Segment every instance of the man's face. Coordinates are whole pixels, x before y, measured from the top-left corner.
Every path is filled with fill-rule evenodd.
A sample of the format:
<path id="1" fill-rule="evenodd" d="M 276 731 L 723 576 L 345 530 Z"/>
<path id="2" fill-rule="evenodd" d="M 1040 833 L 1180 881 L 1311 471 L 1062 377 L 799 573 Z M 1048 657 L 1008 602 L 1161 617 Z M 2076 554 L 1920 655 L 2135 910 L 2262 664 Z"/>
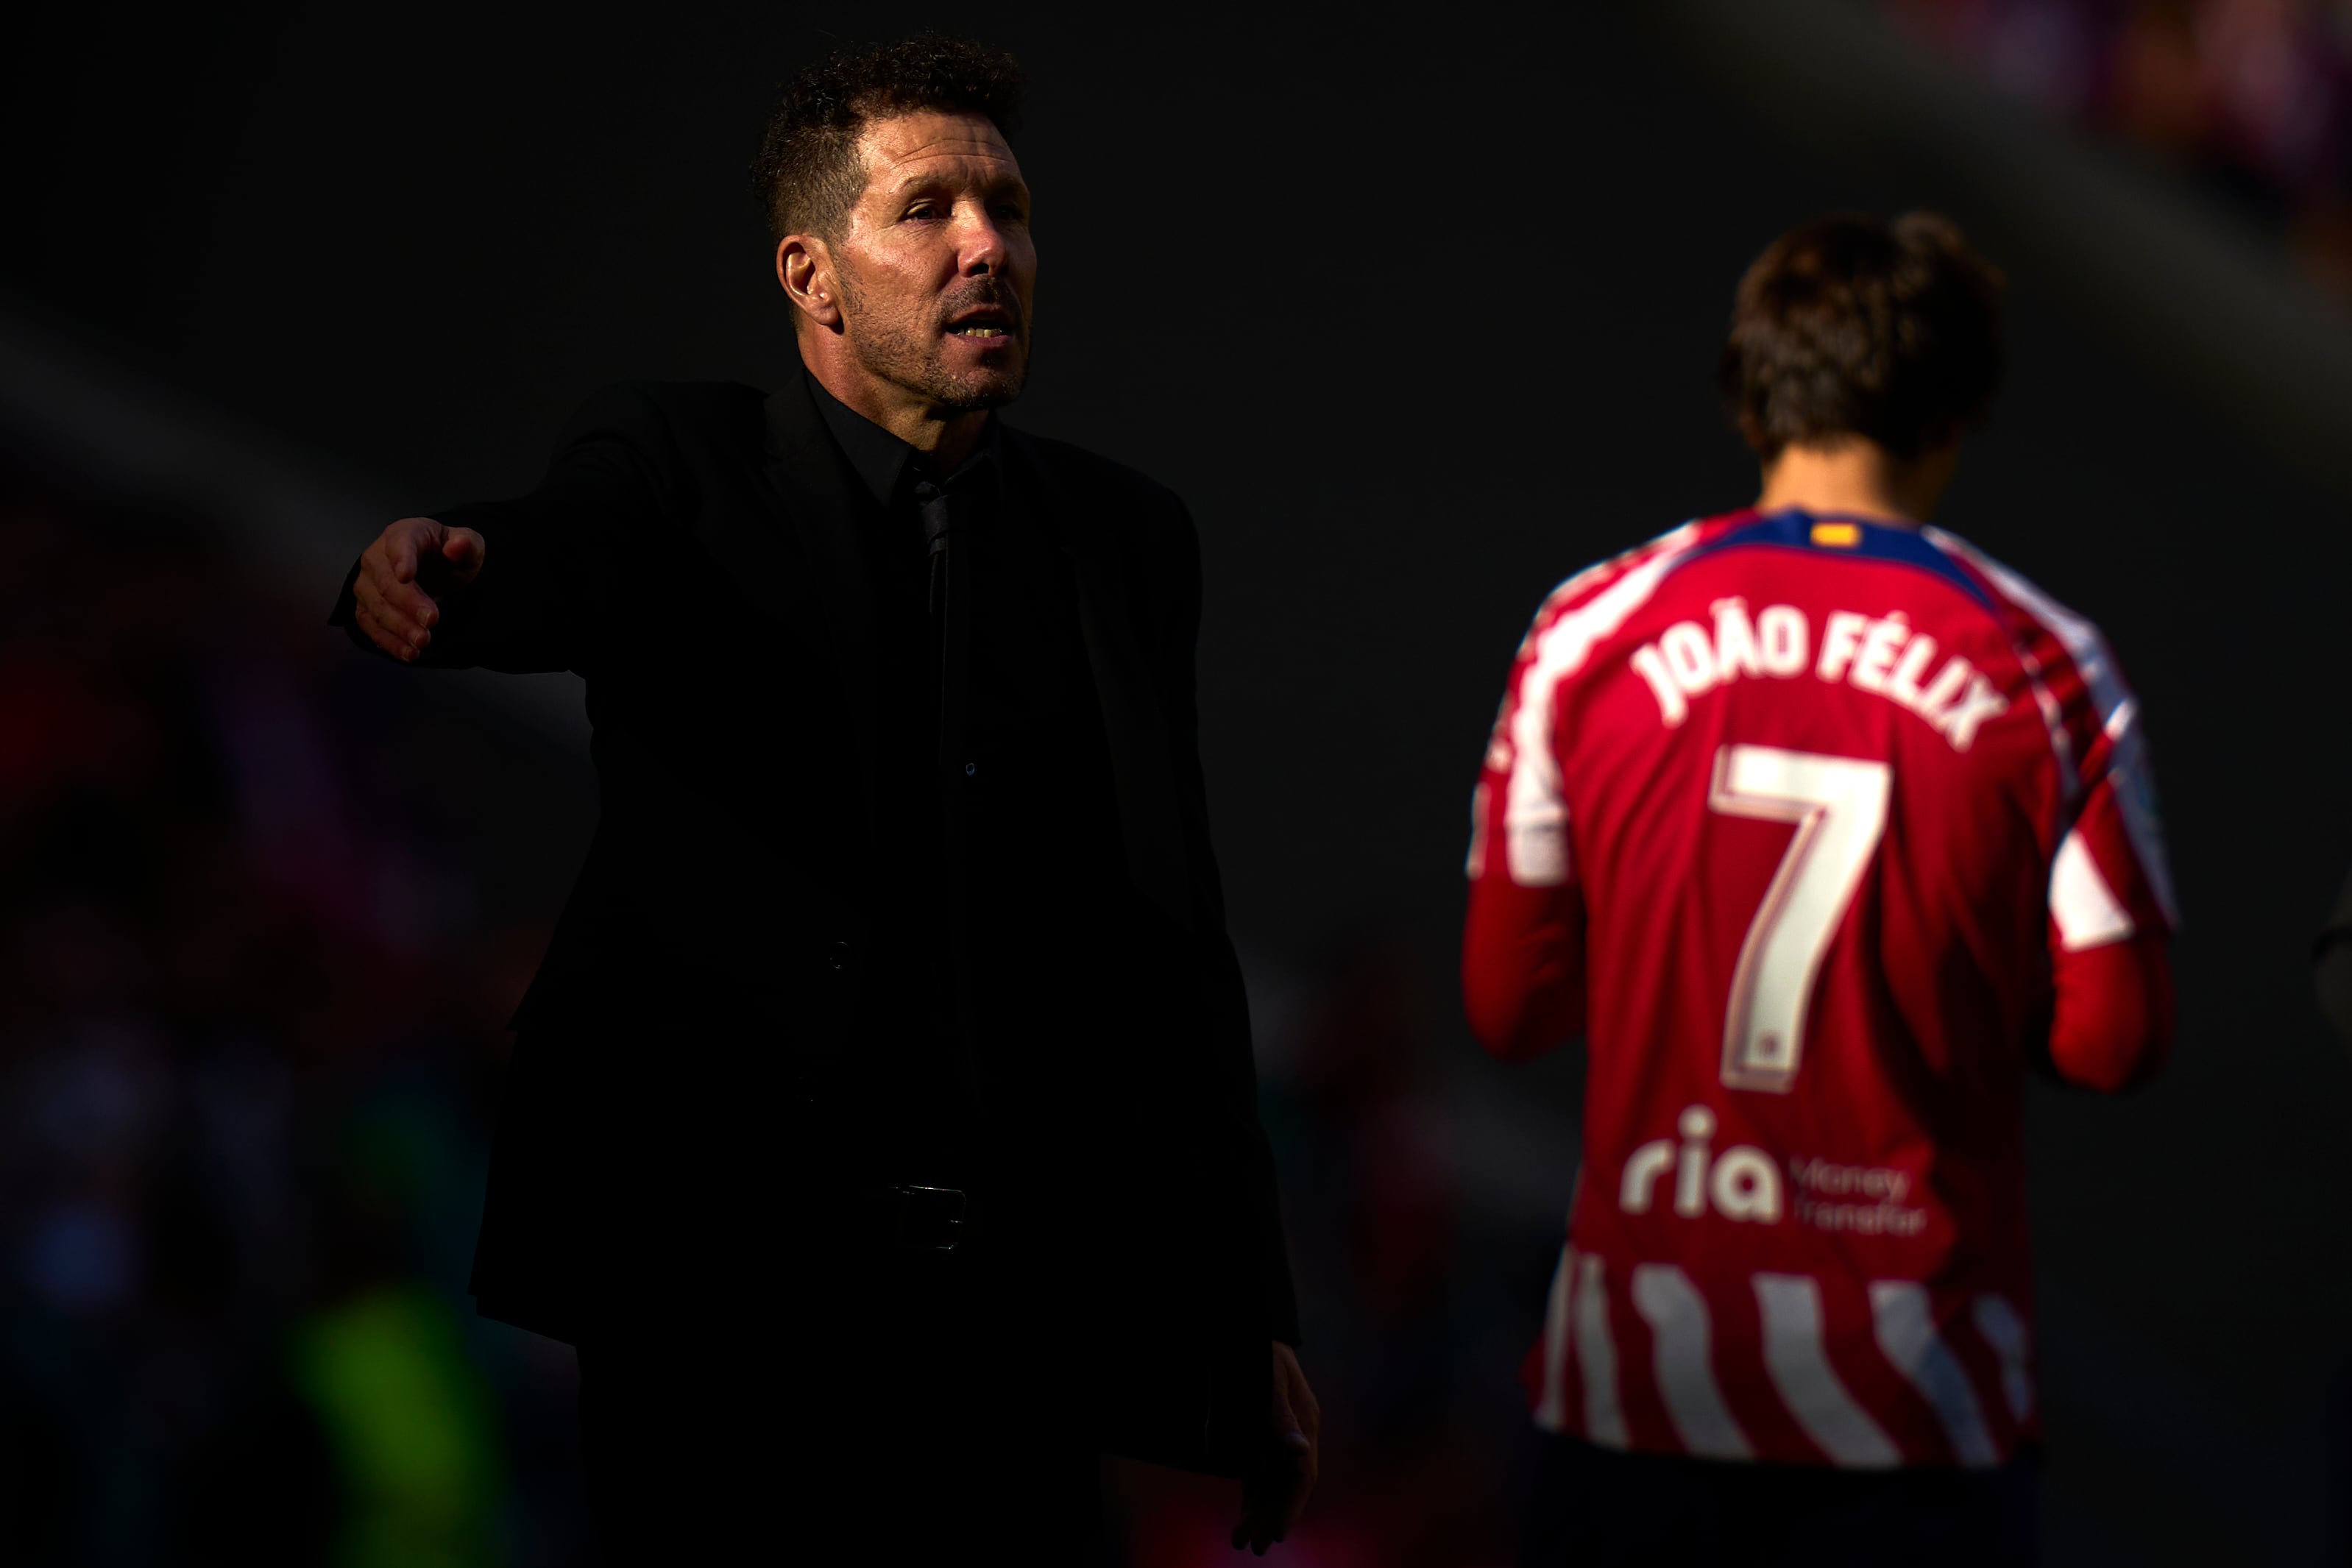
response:
<path id="1" fill-rule="evenodd" d="M 866 184 L 838 237 L 827 246 L 841 288 L 844 336 L 863 370 L 944 410 L 965 412 L 1010 402 L 1023 388 L 1029 357 L 1035 254 L 1029 226 L 1030 195 L 1013 155 L 994 125 L 985 118 L 926 112 L 870 120 L 856 146 L 866 172 Z"/>

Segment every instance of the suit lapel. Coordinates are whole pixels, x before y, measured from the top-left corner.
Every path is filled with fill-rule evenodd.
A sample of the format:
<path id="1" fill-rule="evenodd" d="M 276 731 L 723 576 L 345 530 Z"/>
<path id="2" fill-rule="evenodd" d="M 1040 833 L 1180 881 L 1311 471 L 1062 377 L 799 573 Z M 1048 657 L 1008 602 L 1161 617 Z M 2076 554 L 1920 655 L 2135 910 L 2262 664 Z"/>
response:
<path id="1" fill-rule="evenodd" d="M 1193 926 L 1192 891 L 1184 854 L 1181 819 L 1165 716 L 1135 622 L 1117 540 L 1100 520 L 1080 510 L 1051 472 L 1039 451 L 1016 430 L 1003 430 L 1003 447 L 1018 481 L 1036 497 L 1045 524 L 1074 567 L 1081 626 L 1108 747 L 1129 873 L 1135 884 L 1187 930 Z"/>

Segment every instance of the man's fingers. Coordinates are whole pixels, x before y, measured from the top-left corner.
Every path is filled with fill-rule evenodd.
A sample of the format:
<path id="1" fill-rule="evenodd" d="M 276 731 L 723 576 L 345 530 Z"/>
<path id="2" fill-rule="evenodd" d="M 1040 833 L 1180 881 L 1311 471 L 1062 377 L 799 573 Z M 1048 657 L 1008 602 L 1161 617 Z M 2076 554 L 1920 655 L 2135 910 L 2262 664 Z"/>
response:
<path id="1" fill-rule="evenodd" d="M 1235 1551 L 1245 1547 L 1261 1556 L 1297 1526 L 1317 1479 L 1320 1411 L 1291 1348 L 1278 1341 L 1273 1345 L 1274 1372 L 1268 1408 L 1268 1447 L 1260 1463 L 1244 1480 L 1242 1514 L 1229 1537 Z"/>
<path id="2" fill-rule="evenodd" d="M 432 598 L 413 584 L 385 583 L 381 577 L 363 571 L 354 586 L 354 611 L 372 623 L 371 634 L 390 652 L 401 651 L 386 643 L 387 638 L 396 641 L 402 647 L 420 651 L 431 642 L 431 628 L 438 622 L 439 612 Z"/>
<path id="3" fill-rule="evenodd" d="M 428 632 L 441 618 L 436 601 L 417 584 L 391 579 L 387 573 L 363 573 L 354 587 L 354 600 L 371 610 L 388 626 L 409 625 Z"/>
<path id="4" fill-rule="evenodd" d="M 1286 1446 L 1294 1438 L 1304 1439 L 1305 1434 L 1298 1417 L 1294 1409 L 1283 1371 L 1277 1361 L 1272 1391 L 1271 1428 Z"/>
<path id="5" fill-rule="evenodd" d="M 1303 1433 L 1289 1433 L 1280 1437 L 1278 1453 L 1266 1465 L 1244 1480 L 1242 1514 L 1229 1536 L 1234 1550 L 1248 1548 L 1262 1557 L 1271 1545 L 1284 1542 L 1301 1518 L 1314 1482 L 1317 1469 L 1312 1448 Z"/>
<path id="6" fill-rule="evenodd" d="M 388 530 L 383 540 L 387 568 L 394 580 L 401 584 L 415 580 L 417 569 L 417 540 L 415 531 L 402 525 L 395 525 L 394 529 Z"/>
<path id="7" fill-rule="evenodd" d="M 359 618 L 362 629 L 378 646 L 387 653 L 404 661 L 413 662 L 421 653 L 430 636 L 414 628 L 387 623 L 372 616 L 363 614 Z"/>
<path id="8" fill-rule="evenodd" d="M 355 608 L 367 612 L 382 629 L 413 642 L 417 634 L 426 633 L 438 617 L 430 598 L 403 584 L 388 594 L 379 584 L 366 584 L 354 591 Z"/>
<path id="9" fill-rule="evenodd" d="M 412 661 L 417 656 L 417 648 L 404 636 L 389 629 L 364 607 L 358 607 L 355 612 L 355 622 L 371 641 L 384 653 L 404 661 Z"/>
<path id="10" fill-rule="evenodd" d="M 1278 1539 L 1296 1527 L 1303 1516 L 1316 1480 L 1315 1469 L 1311 1462 L 1303 1467 L 1287 1495 L 1282 1511 L 1280 1527 L 1276 1533 Z"/>
<path id="11" fill-rule="evenodd" d="M 1295 1528 L 1303 1513 L 1318 1475 L 1319 1406 L 1291 1348 L 1277 1342 L 1274 1350 L 1275 1362 L 1273 1427 L 1287 1474 L 1277 1482 L 1277 1540 Z"/>

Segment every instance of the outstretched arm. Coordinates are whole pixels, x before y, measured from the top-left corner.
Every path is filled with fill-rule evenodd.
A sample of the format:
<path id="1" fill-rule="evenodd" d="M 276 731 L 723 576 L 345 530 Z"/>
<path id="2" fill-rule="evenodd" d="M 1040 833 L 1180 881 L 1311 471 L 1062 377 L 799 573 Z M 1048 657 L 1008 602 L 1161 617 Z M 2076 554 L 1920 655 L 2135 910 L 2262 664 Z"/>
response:
<path id="1" fill-rule="evenodd" d="M 631 585 L 659 568 L 678 491 L 672 439 L 660 411 L 642 390 L 624 384 L 591 399 L 571 423 L 539 488 L 514 500 L 463 506 L 393 523 L 365 550 L 347 579 L 330 623 L 344 627 L 358 645 L 404 664 L 440 668 L 484 667 L 515 674 L 583 668 L 621 628 Z"/>

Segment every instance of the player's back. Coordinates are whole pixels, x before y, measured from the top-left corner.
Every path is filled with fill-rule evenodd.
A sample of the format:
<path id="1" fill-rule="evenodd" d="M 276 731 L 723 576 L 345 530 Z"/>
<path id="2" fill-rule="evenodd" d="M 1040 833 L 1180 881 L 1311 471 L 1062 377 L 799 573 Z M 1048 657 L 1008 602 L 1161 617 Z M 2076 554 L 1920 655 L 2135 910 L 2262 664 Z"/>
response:
<path id="1" fill-rule="evenodd" d="M 1997 1462 L 2034 1428 L 2020 1097 L 2023 1067 L 2049 1028 L 2051 944 L 2103 941 L 2162 916 L 2161 857 L 2126 775 L 2137 739 L 2129 703 L 2095 631 L 1948 535 L 1790 510 L 1696 522 L 1562 586 L 1525 643 L 1486 777 L 1504 844 L 1488 847 L 1527 887 L 1574 882 L 1587 915 L 1589 1077 L 1584 1173 L 1536 1374 L 1540 1420 L 1601 1443 L 1654 1451 L 1853 1465 Z"/>

